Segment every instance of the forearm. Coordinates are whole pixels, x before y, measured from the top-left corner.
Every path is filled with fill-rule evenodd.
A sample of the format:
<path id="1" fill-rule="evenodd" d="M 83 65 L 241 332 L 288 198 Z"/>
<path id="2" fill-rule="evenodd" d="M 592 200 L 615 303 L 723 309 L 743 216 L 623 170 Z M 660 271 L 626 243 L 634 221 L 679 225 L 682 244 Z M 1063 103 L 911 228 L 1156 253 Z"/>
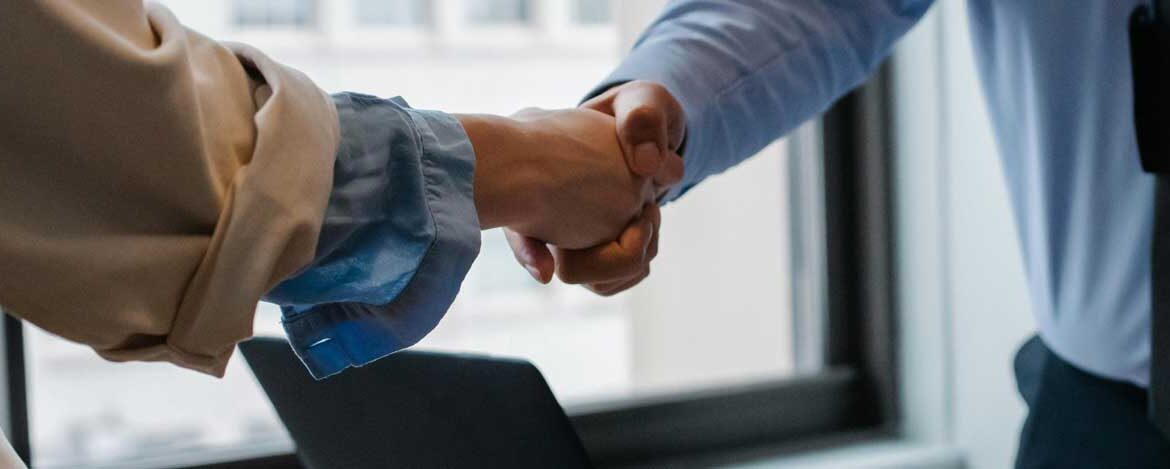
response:
<path id="1" fill-rule="evenodd" d="M 521 123 L 513 119 L 500 116 L 480 114 L 455 114 L 454 118 L 458 120 L 466 132 L 475 153 L 474 198 L 481 228 L 485 230 L 515 224 L 536 211 L 532 204 L 535 198 L 529 189 L 536 185 L 540 178 L 534 169 L 538 167 L 533 161 L 525 161 L 534 153 L 530 136 Z"/>
<path id="2" fill-rule="evenodd" d="M 458 115 L 411 109 L 403 100 L 347 93 L 334 96 L 343 136 L 334 168 L 333 186 L 314 262 L 270 291 L 266 299 L 282 306 L 290 342 L 314 375 L 321 378 L 416 343 L 437 324 L 452 300 L 478 251 L 481 229 L 504 226 L 558 245 L 588 247 L 613 239 L 641 208 L 650 191 L 646 183 L 630 175 L 623 160 L 611 117 L 589 110 L 525 111 L 509 118 L 486 115 Z"/>

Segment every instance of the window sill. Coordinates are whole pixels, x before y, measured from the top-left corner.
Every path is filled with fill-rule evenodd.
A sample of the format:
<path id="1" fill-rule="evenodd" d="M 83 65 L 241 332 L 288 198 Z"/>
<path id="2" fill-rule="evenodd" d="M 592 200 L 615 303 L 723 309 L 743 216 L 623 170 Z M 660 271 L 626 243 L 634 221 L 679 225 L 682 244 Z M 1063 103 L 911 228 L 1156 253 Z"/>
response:
<path id="1" fill-rule="evenodd" d="M 964 459 L 961 451 L 953 446 L 918 443 L 899 440 L 880 440 L 859 443 L 833 448 L 789 454 L 783 456 L 763 459 L 722 466 L 728 469 L 754 469 L 773 468 L 796 469 L 958 469 L 964 468 Z"/>

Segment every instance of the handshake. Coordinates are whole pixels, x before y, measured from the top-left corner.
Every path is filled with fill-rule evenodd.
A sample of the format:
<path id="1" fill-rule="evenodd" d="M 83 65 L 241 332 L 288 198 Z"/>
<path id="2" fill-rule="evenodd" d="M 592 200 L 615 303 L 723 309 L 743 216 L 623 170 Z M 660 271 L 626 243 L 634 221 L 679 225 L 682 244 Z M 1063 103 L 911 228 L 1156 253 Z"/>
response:
<path id="1" fill-rule="evenodd" d="M 650 261 L 656 256 L 660 216 L 656 200 L 683 178 L 683 162 L 677 153 L 685 131 L 682 107 L 661 85 L 636 81 L 616 86 L 577 109 L 553 110 L 524 109 L 509 118 L 480 115 L 458 115 L 476 152 L 474 196 L 482 230 L 503 227 L 517 260 L 539 281 L 547 284 L 555 273 L 564 283 L 581 284 L 599 295 L 613 295 L 634 286 L 648 275 Z"/>

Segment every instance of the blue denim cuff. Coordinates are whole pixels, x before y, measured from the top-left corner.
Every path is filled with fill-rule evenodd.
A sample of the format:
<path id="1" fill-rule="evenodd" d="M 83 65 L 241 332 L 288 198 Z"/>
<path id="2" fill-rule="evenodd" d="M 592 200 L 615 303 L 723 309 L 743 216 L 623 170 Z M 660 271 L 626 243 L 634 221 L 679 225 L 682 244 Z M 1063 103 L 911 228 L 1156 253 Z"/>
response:
<path id="1" fill-rule="evenodd" d="M 474 151 L 460 123 L 448 114 L 410 109 L 403 100 L 385 100 L 366 95 L 348 94 L 335 96 L 342 122 L 343 142 L 335 175 L 335 185 L 318 249 L 318 259 L 306 269 L 279 285 L 266 298 L 281 305 L 286 317 L 282 322 L 292 347 L 317 380 L 338 373 L 348 367 L 362 365 L 416 343 L 439 323 L 455 296 L 480 247 L 479 223 L 473 199 Z"/>

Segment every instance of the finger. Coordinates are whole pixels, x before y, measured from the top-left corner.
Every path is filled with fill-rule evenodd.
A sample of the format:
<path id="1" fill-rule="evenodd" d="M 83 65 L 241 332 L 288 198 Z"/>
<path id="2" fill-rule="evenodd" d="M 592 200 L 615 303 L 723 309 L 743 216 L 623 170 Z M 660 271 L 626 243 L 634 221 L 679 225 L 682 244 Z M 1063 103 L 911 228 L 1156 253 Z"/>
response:
<path id="1" fill-rule="evenodd" d="M 659 112 L 662 118 L 661 122 L 655 122 L 655 131 L 662 130 L 665 135 L 661 142 L 663 150 L 670 151 L 678 151 L 685 136 L 685 113 L 681 105 L 665 87 L 657 83 L 646 81 L 634 81 L 622 85 L 614 95 L 612 105 L 615 117 L 620 119 L 621 114 L 629 114 L 636 108 L 645 106 L 653 108 Z M 623 127 L 619 121 L 619 128 Z M 659 124 L 665 127 L 658 128 Z"/>
<path id="2" fill-rule="evenodd" d="M 557 276 L 565 283 L 574 284 L 596 283 L 628 278 L 635 275 L 643 269 L 646 251 L 653 234 L 653 222 L 646 217 L 641 217 L 626 228 L 620 236 L 618 240 L 592 248 L 581 250 L 555 250 Z"/>
<path id="3" fill-rule="evenodd" d="M 685 167 L 683 158 L 674 152 L 667 152 L 658 170 L 653 177 L 654 184 L 661 188 L 668 188 L 681 182 L 684 176 Z"/>
<path id="4" fill-rule="evenodd" d="M 653 233 L 646 249 L 646 254 L 642 269 L 639 274 L 631 277 L 610 281 L 587 284 L 585 288 L 604 296 L 609 296 L 632 287 L 642 281 L 649 273 L 649 264 L 658 254 L 658 238 L 662 225 L 662 220 L 659 207 L 652 204 L 642 208 L 642 217 L 649 221 L 653 227 Z"/>
<path id="5" fill-rule="evenodd" d="M 628 165 L 632 172 L 642 177 L 653 177 L 659 172 L 659 168 L 669 156 L 667 152 L 679 150 L 685 135 L 685 116 L 681 105 L 666 88 L 656 83 L 638 80 L 619 85 L 582 104 L 582 107 L 593 109 L 613 116 L 617 119 L 617 130 Z M 676 173 L 673 169 L 667 175 Z M 665 185 L 674 184 L 665 181 Z"/>
<path id="6" fill-rule="evenodd" d="M 596 284 L 587 286 L 586 288 L 601 296 L 612 296 L 625 291 L 637 285 L 649 276 L 650 272 L 649 268 L 638 275 L 632 278 L 606 284 Z"/>
<path id="7" fill-rule="evenodd" d="M 511 230 L 505 229 L 505 235 L 516 259 L 530 274 L 534 279 L 543 284 L 549 283 L 555 270 L 555 260 L 547 245 L 539 240 L 522 235 Z"/>
<path id="8" fill-rule="evenodd" d="M 668 124 L 668 117 L 655 93 L 640 87 L 626 90 L 615 96 L 613 105 L 617 126 L 617 132 L 627 159 L 627 163 L 633 173 L 646 177 L 656 176 L 665 158 L 665 152 L 669 145 L 667 128 Z"/>
<path id="9" fill-rule="evenodd" d="M 661 212 L 659 206 L 654 203 L 648 203 L 643 206 L 641 218 L 643 218 L 651 222 L 653 233 L 651 234 L 656 234 L 660 227 L 661 223 Z"/>
<path id="10" fill-rule="evenodd" d="M 660 214 L 655 216 L 658 218 L 654 224 L 654 231 L 647 249 L 645 257 L 647 263 L 655 259 L 658 253 L 659 235 L 661 228 Z M 657 214 L 658 210 L 657 204 L 654 209 Z"/>
<path id="11" fill-rule="evenodd" d="M 659 236 L 656 230 L 653 236 L 647 249 L 646 258 L 648 262 L 654 260 L 658 254 L 658 240 Z"/>
<path id="12" fill-rule="evenodd" d="M 610 296 L 632 287 L 640 282 L 648 276 L 650 268 L 649 263 L 656 257 L 658 250 L 658 238 L 661 226 L 660 208 L 656 205 L 650 204 L 644 208 L 643 216 L 652 222 L 653 233 L 647 249 L 644 261 L 645 265 L 642 271 L 634 277 L 606 282 L 594 283 L 586 286 L 586 288 L 600 295 Z"/>
<path id="13" fill-rule="evenodd" d="M 613 116 L 614 112 L 613 106 L 614 98 L 627 84 L 615 86 L 610 88 L 601 94 L 581 104 L 580 107 L 591 109 Z"/>
<path id="14" fill-rule="evenodd" d="M 667 119 L 665 119 L 667 137 L 664 143 L 663 147 L 671 151 L 678 151 L 682 144 L 686 131 L 685 113 L 681 105 L 665 87 L 657 83 L 643 80 L 636 80 L 612 87 L 601 94 L 581 104 L 581 107 L 596 110 L 615 117 L 628 112 L 629 103 L 638 100 L 663 110 Z M 620 110 L 616 108 L 619 98 L 626 103 Z"/>
<path id="15" fill-rule="evenodd" d="M 608 296 L 607 293 L 617 290 L 619 287 L 623 286 L 640 277 L 642 273 L 638 273 L 633 276 L 609 281 L 585 284 L 584 288 L 602 296 Z"/>

